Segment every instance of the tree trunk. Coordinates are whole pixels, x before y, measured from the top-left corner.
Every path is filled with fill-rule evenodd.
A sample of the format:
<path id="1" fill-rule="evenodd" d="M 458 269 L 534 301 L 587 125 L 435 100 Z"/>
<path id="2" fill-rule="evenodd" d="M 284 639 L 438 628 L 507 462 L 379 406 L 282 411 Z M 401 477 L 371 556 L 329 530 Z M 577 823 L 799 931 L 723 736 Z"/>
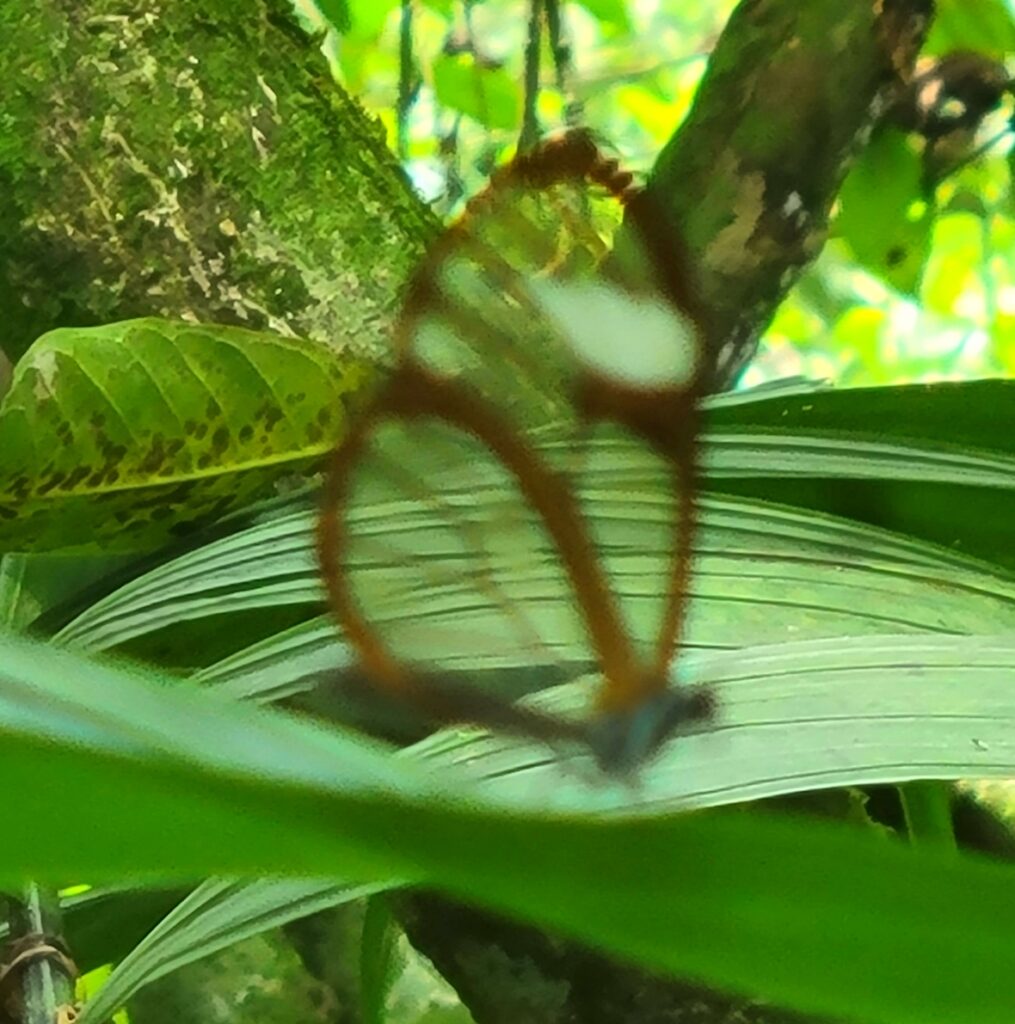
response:
<path id="1" fill-rule="evenodd" d="M 39 334 L 60 326 L 86 326 L 147 315 L 234 324 L 309 337 L 382 358 L 404 278 L 440 225 L 412 191 L 386 145 L 382 128 L 334 84 L 321 54 L 294 21 L 286 0 L 254 0 L 245 4 L 147 0 L 42 1 L 31 5 L 0 1 L 0 63 L 5 73 L 0 160 L 0 302 L 7 325 L 0 346 L 15 360 Z"/>
<path id="2" fill-rule="evenodd" d="M 789 0 L 743 0 L 731 17 L 714 50 L 690 114 L 660 154 L 649 183 L 670 210 L 695 260 L 702 298 L 711 315 L 708 361 L 712 374 L 709 391 L 730 388 L 755 353 L 759 337 L 801 271 L 817 256 L 825 240 L 830 211 L 852 158 L 909 79 L 933 9 L 932 0 L 852 0 L 844 3 Z"/>

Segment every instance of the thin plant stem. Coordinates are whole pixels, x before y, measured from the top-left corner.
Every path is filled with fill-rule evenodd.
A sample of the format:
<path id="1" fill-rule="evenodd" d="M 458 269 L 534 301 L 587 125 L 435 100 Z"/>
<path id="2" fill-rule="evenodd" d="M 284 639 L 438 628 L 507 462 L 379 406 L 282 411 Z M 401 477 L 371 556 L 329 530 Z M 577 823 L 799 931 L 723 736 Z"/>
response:
<path id="1" fill-rule="evenodd" d="M 573 51 L 566 24 L 561 14 L 560 0 L 545 0 L 545 8 L 550 50 L 554 66 L 556 86 L 564 101 L 564 115 L 565 125 L 570 128 L 578 126 L 582 123 L 583 117 L 582 103 L 575 93 L 573 87 Z"/>
<path id="2" fill-rule="evenodd" d="M 413 49 L 413 0 L 401 0 L 401 9 L 399 35 L 399 71 L 398 94 L 396 117 L 396 150 L 399 160 L 404 163 L 408 159 L 409 145 L 409 116 L 414 98 Z"/>
<path id="3" fill-rule="evenodd" d="M 52 1024 L 61 1018 L 60 1014 L 74 1003 L 74 980 L 68 968 L 54 954 L 29 961 L 22 970 L 20 979 L 22 995 L 24 1024 Z M 32 943 L 45 944 L 61 932 L 59 902 L 57 893 L 44 890 L 32 882 L 25 886 L 20 899 L 10 899 L 9 921 L 11 938 L 31 937 Z"/>
<path id="4" fill-rule="evenodd" d="M 539 79 L 540 65 L 540 48 L 542 32 L 543 0 L 530 0 L 530 10 L 524 64 L 524 102 L 522 126 L 519 141 L 519 150 L 523 152 L 533 147 L 539 139 L 539 129 L 537 109 L 540 85 Z"/>

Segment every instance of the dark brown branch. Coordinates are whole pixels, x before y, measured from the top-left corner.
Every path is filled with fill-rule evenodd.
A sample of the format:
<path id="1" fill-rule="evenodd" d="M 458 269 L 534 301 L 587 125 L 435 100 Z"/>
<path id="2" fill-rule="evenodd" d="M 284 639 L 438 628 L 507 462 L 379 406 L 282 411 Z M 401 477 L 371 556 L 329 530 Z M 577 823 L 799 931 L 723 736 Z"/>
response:
<path id="1" fill-rule="evenodd" d="M 729 388 L 755 353 L 760 335 L 801 271 L 816 257 L 824 242 L 831 207 L 853 156 L 909 77 L 932 12 L 932 0 L 875 0 L 847 3 L 802 3 L 797 0 L 742 0 L 717 43 L 690 114 L 658 158 L 649 186 L 665 201 L 697 261 L 701 294 L 713 317 L 710 344 L 711 391 Z"/>
<path id="2" fill-rule="evenodd" d="M 457 991 L 478 1024 L 514 1024 L 537 1021 L 541 1024 L 803 1024 L 808 1018 L 743 998 L 729 997 L 694 984 L 656 977 L 577 944 L 424 894 L 415 894 L 400 901 L 400 916 L 411 942 L 427 956 Z"/>

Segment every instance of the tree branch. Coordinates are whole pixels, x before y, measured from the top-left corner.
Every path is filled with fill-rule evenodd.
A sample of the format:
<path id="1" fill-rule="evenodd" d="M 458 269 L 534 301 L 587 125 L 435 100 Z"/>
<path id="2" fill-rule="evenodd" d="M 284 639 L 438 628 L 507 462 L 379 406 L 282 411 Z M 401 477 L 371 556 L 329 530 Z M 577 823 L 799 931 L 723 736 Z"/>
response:
<path id="1" fill-rule="evenodd" d="M 658 158 L 649 185 L 669 208 L 697 265 L 700 293 L 712 316 L 709 353 L 712 391 L 729 388 L 756 352 L 759 337 L 800 272 L 816 257 L 824 242 L 831 208 L 853 156 L 909 77 L 932 12 L 932 0 L 865 0 L 849 3 L 801 3 L 797 0 L 743 0 L 732 15 L 712 54 L 692 110 Z"/>

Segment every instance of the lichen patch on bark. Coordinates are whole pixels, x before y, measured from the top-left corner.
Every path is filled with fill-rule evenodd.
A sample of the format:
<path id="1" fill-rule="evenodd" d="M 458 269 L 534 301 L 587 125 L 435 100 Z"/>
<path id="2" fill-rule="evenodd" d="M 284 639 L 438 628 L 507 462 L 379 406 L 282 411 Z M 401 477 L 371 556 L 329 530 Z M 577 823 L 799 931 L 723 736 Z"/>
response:
<path id="1" fill-rule="evenodd" d="M 704 263 L 714 272 L 732 275 L 748 274 L 756 270 L 760 262 L 758 257 L 752 250 L 751 243 L 760 220 L 765 210 L 765 178 L 759 171 L 742 174 L 738 179 L 739 189 L 730 209 L 734 219 L 714 236 L 704 253 Z"/>

